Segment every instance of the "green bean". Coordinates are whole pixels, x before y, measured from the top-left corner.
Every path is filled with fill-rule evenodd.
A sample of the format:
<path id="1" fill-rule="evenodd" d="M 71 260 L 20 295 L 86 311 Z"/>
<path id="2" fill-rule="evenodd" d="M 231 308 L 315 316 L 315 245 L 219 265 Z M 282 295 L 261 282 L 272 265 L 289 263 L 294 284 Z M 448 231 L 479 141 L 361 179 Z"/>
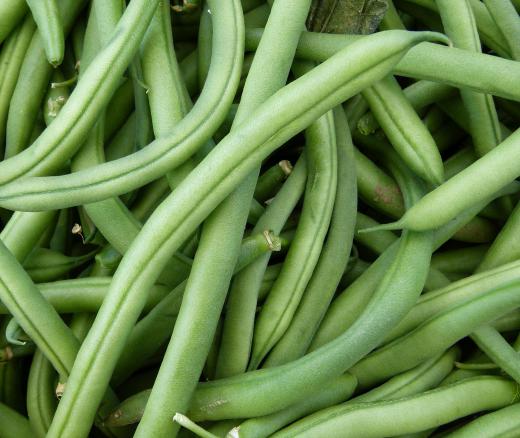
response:
<path id="1" fill-rule="evenodd" d="M 149 313 L 138 322 L 130 334 L 112 377 L 112 382 L 117 385 L 140 366 L 167 341 L 174 327 L 175 320 L 181 304 L 182 295 L 186 286 L 186 280 L 180 284 L 170 293 L 162 298 Z M 262 254 L 270 250 L 272 242 L 265 239 L 263 235 L 257 235 L 243 239 L 237 264 L 234 270 L 235 274 Z M 258 237 L 263 241 L 258 245 Z M 253 249 L 251 244 L 254 243 Z"/>
<path id="2" fill-rule="evenodd" d="M 413 171 L 427 181 L 435 185 L 441 184 L 444 179 L 441 157 L 431 135 L 419 118 L 417 114 L 406 98 L 399 85 L 393 76 L 389 76 L 373 86 L 363 90 L 362 94 L 369 104 L 372 111 L 392 145 Z"/>
<path id="3" fill-rule="evenodd" d="M 268 20 L 268 17 L 270 13 L 270 7 L 268 4 L 264 3 L 244 14 L 244 22 L 245 26 L 249 28 L 254 27 L 265 27 Z"/>
<path id="4" fill-rule="evenodd" d="M 517 143 L 520 138 L 520 131 L 515 131 L 514 133 L 491 151 L 471 165 L 453 177 L 441 186 L 429 193 L 403 215 L 401 219 L 395 223 L 384 227 L 388 229 L 407 228 L 418 230 L 434 229 L 446 223 L 460 213 L 478 202 L 488 199 L 505 187 L 520 175 L 520 170 L 516 169 L 515 163 L 518 158 Z M 439 212 L 439 205 L 443 206 Z M 483 180 L 486 184 L 482 185 Z"/>
<path id="5" fill-rule="evenodd" d="M 18 28 L 12 32 L 2 46 L 0 54 L 0 141 L 1 149 L 0 153 L 3 154 L 5 146 L 5 138 L 7 117 L 10 103 L 25 55 L 35 30 L 35 23 L 29 15 Z"/>
<path id="6" fill-rule="evenodd" d="M 68 274 L 71 270 L 84 264 L 93 258 L 96 253 L 90 253 L 79 256 L 67 256 L 59 252 L 44 248 L 36 248 L 27 257 L 23 264 L 24 268 L 34 282 L 48 282 L 57 280 Z"/>
<path id="7" fill-rule="evenodd" d="M 484 3 L 498 28 L 500 33 L 507 44 L 512 58 L 517 61 L 520 60 L 520 52 L 517 41 L 520 36 L 520 20 L 516 11 L 510 0 L 485 0 Z"/>
<path id="8" fill-rule="evenodd" d="M 31 438 L 34 436 L 34 432 L 28 420 L 16 411 L 4 404 L 0 402 L 0 427 L 2 431 L 2 436 L 6 438 Z"/>
<path id="9" fill-rule="evenodd" d="M 520 380 L 520 357 L 518 353 L 503 337 L 497 330 L 489 325 L 484 325 L 474 330 L 470 337 L 485 354 L 497 365 L 517 382 Z"/>
<path id="10" fill-rule="evenodd" d="M 211 35 L 212 31 L 211 20 L 211 11 L 207 8 L 202 8 L 197 41 L 198 65 L 198 76 L 199 90 L 202 90 L 209 71 L 211 54 Z"/>
<path id="11" fill-rule="evenodd" d="M 449 347 L 459 340 L 468 335 L 481 325 L 493 320 L 518 306 L 518 282 L 513 282 L 508 285 L 496 288 L 481 296 L 439 313 L 426 321 L 415 329 L 372 353 L 356 364 L 350 371 L 357 376 L 361 387 L 365 387 L 410 368 L 437 353 Z M 380 365 L 384 363 L 384 368 Z"/>
<path id="12" fill-rule="evenodd" d="M 193 173 L 188 176 L 151 216 L 123 259 L 115 275 L 110 291 L 99 312 L 92 328 L 82 346 L 67 385 L 67 390 L 58 407 L 49 435 L 56 436 L 71 428 L 81 436 L 88 432 L 93 415 L 130 329 L 135 322 L 144 304 L 142 290 L 154 282 L 169 255 L 178 248 L 217 204 L 221 201 L 272 151 L 329 109 L 355 94 L 369 82 L 380 79 L 410 46 L 426 38 L 445 39 L 437 34 L 387 31 L 369 37 L 329 60 L 280 90 L 252 113 L 257 123 L 253 124 L 243 123 L 238 130 L 226 137 L 227 141 L 215 148 Z M 350 342 L 343 342 L 340 352 L 333 348 L 337 343 L 329 343 L 329 356 L 320 352 L 301 360 L 303 365 L 313 369 L 315 360 L 321 362 L 329 357 L 332 363 L 320 377 L 324 379 L 341 373 L 349 364 L 343 357 L 347 346 L 353 342 L 365 353 L 381 334 L 378 330 L 371 330 L 370 342 L 364 341 L 362 347 L 353 336 Z M 321 385 L 320 379 L 315 379 L 311 386 L 304 375 L 292 382 L 294 390 L 288 391 L 284 385 L 285 394 L 267 409 L 272 410 L 289 404 L 302 395 L 299 387 L 304 386 L 304 391 L 311 391 Z M 378 312 L 370 311 L 369 324 L 379 324 L 384 333 L 392 320 L 378 321 Z M 281 388 L 266 372 L 260 372 L 261 380 L 276 392 Z M 430 256 L 430 242 L 416 242 L 414 238 L 404 239 L 406 248 L 424 245 L 428 247 L 428 261 Z M 284 118 L 277 113 L 274 119 L 272 112 L 273 104 L 280 110 L 285 106 L 294 110 Z M 300 88 L 313 87 L 314 95 L 302 104 Z M 226 150 L 240 138 L 240 152 L 233 151 L 232 160 Z M 411 292 L 405 287 L 406 305 L 393 296 L 391 301 L 407 307 Z M 414 290 L 422 280 L 422 271 L 415 276 Z M 284 373 L 284 379 L 293 377 L 299 368 L 293 367 L 291 373 Z M 378 299 L 377 309 L 387 308 L 387 303 Z M 267 407 L 262 403 L 255 403 L 254 410 L 259 411 Z M 418 257 L 414 251 L 414 269 L 418 273 Z M 269 391 L 259 391 L 272 402 Z M 359 350 L 352 354 L 351 360 L 358 360 Z M 393 313 L 396 319 L 401 318 L 401 310 Z M 275 375 L 284 367 L 272 368 Z M 226 409 L 234 407 L 235 403 L 226 403 Z M 217 9 L 212 8 L 212 15 L 216 19 Z M 368 65 L 357 61 L 361 59 L 369 60 Z M 251 154 L 259 144 L 264 147 Z M 75 411 L 81 412 L 81 418 L 74 416 Z M 397 261 L 404 263 L 404 258 L 398 256 Z M 255 379 L 248 379 L 248 383 L 255 384 Z M 193 203 L 193 210 L 189 208 L 187 203 Z M 409 266 L 412 261 L 406 260 L 405 266 Z M 89 386 L 88 394 L 82 388 Z M 241 391 L 249 392 L 246 385 Z M 219 3 L 222 11 L 225 3 Z M 149 261 L 143 266 L 142 259 Z M 179 201 L 184 206 L 178 209 Z M 347 64 L 356 68 L 345 68 Z M 247 407 L 237 399 L 238 404 Z M 70 415 L 76 418 L 70 422 Z"/>
<path id="13" fill-rule="evenodd" d="M 446 310 L 450 307 L 458 305 L 485 294 L 490 290 L 497 287 L 501 287 L 516 279 L 518 275 L 520 266 L 518 262 L 513 262 L 506 265 L 498 267 L 494 269 L 467 277 L 439 290 L 430 292 L 422 295 L 414 307 L 392 331 L 387 336 L 386 341 L 393 339 L 406 333 L 412 330 L 426 320 L 438 313 Z"/>
<path id="14" fill-rule="evenodd" d="M 65 43 L 64 32 L 58 7 L 56 0 L 26 0 L 29 8 L 33 16 L 42 39 L 45 52 L 47 59 L 53 67 L 60 65 L 64 57 Z"/>
<path id="15" fill-rule="evenodd" d="M 148 436 L 150 432 L 158 436 L 165 436 L 174 433 L 176 429 L 169 418 L 173 412 L 186 412 L 193 392 L 207 356 L 229 285 L 234 266 L 238 257 L 238 250 L 259 171 L 259 166 L 205 221 L 181 308 L 169 345 L 141 422 L 137 429 L 137 436 Z M 264 40 L 258 50 L 242 95 L 232 130 L 244 120 L 245 116 L 285 84 L 302 27 L 311 1 L 290 3 L 278 2 L 274 5 L 267 24 Z M 284 28 L 286 43 L 273 50 L 273 38 L 278 38 L 280 28 Z M 198 340 L 197 344 L 186 343 L 186 333 L 192 333 Z M 196 333 L 209 332 L 206 342 Z M 175 388 L 164 392 L 164 388 L 173 386 Z"/>
<path id="16" fill-rule="evenodd" d="M 288 362 L 304 355 L 332 299 L 342 275 L 346 269 L 352 246 L 357 199 L 356 192 L 356 177 L 353 147 L 349 133 L 346 118 L 341 108 L 335 108 L 334 113 L 334 121 L 336 134 L 338 171 L 336 195 L 330 226 L 319 260 L 292 320 L 285 333 L 272 350 L 264 363 L 264 367 L 271 367 Z"/>
<path id="17" fill-rule="evenodd" d="M 515 62 L 494 56 L 464 50 L 451 47 L 444 47 L 425 42 L 411 49 L 395 67 L 393 73 L 397 75 L 437 82 L 461 88 L 467 88 L 515 100 L 520 100 L 520 93 L 513 88 L 520 72 L 520 68 Z M 347 45 L 367 37 L 355 35 L 340 35 L 320 33 L 303 32 L 300 41 L 296 54 L 299 58 L 316 61 L 324 61 Z M 246 49 L 253 50 L 256 46 L 256 38 L 248 39 Z"/>
<path id="18" fill-rule="evenodd" d="M 58 313 L 96 312 L 99 309 L 109 287 L 111 279 L 110 277 L 92 277 L 90 278 L 82 278 L 70 280 L 62 280 L 54 282 L 37 284 L 38 288 L 47 301 L 55 308 Z M 155 285 L 148 293 L 146 306 L 143 311 L 149 312 L 168 292 L 168 288 L 161 285 Z M 4 314 L 8 313 L 7 309 L 4 305 L 0 305 L 0 313 Z"/>
<path id="19" fill-rule="evenodd" d="M 446 179 L 449 179 L 467 167 L 471 164 L 475 162 L 476 156 L 473 148 L 467 146 L 454 153 L 451 157 L 446 160 L 444 164 L 445 168 L 445 173 Z"/>
<path id="20" fill-rule="evenodd" d="M 306 138 L 309 173 L 303 207 L 294 242 L 287 255 L 281 271 L 260 311 L 255 323 L 251 358 L 249 366 L 250 371 L 256 369 L 288 328 L 294 315 L 318 261 L 330 222 L 337 186 L 337 154 L 333 113 L 328 113 L 309 127 L 306 132 Z"/>
<path id="21" fill-rule="evenodd" d="M 444 424 L 473 413 L 500 408 L 514 403 L 518 397 L 518 385 L 499 377 L 484 376 L 469 379 L 395 401 L 384 401 L 352 405 L 344 404 L 321 411 L 299 421 L 274 435 L 277 438 L 294 437 L 324 437 L 336 435 L 368 438 L 381 436 L 385 434 L 396 435 L 417 432 Z M 423 414 L 428 409 L 428 415 Z M 373 421 L 375 417 L 379 421 Z"/>
<path id="22" fill-rule="evenodd" d="M 40 438 L 44 438 L 50 425 L 57 405 L 57 401 L 54 392 L 54 380 L 55 374 L 51 364 L 38 349 L 33 358 L 28 379 L 27 388 L 27 407 L 29 422 L 36 435 Z"/>
<path id="23" fill-rule="evenodd" d="M 107 145 L 110 139 L 111 140 L 113 135 L 120 129 L 131 114 L 133 107 L 134 98 L 133 97 L 133 85 L 131 80 L 124 80 L 120 87 L 116 90 L 107 106 L 105 113 L 105 120 L 104 124 L 105 128 L 104 133 L 104 141 Z"/>
<path id="24" fill-rule="evenodd" d="M 356 148 L 354 148 L 358 189 L 360 198 L 370 206 L 391 217 L 401 217 L 404 211 L 404 206 L 401 193 L 398 186 L 392 178 L 378 167 L 368 158 Z"/>
<path id="25" fill-rule="evenodd" d="M 27 6 L 25 0 L 8 0 L 3 2 L 0 7 L 0 43 L 2 43 L 6 38 L 25 16 L 27 11 Z"/>
<path id="26" fill-rule="evenodd" d="M 127 8 L 114 33 L 115 37 L 95 58 L 89 65 L 88 71 L 78 83 L 74 91 L 65 106 L 67 116 L 57 117 L 58 122 L 47 128 L 41 136 L 32 144 L 30 148 L 14 157 L 1 163 L 0 167 L 6 167 L 4 183 L 23 175 L 48 173 L 58 170 L 71 155 L 75 153 L 85 138 L 87 132 L 96 122 L 100 109 L 107 105 L 111 96 L 120 83 L 120 78 L 138 48 L 136 43 L 144 33 L 154 11 L 158 0 L 152 2 L 134 3 Z M 8 148 L 9 144 L 9 124 L 8 126 Z M 67 28 L 65 17 L 63 21 Z"/>
<path id="27" fill-rule="evenodd" d="M 143 187 L 140 191 L 136 200 L 132 205 L 132 214 L 140 221 L 145 222 L 155 209 L 164 199 L 170 192 L 167 179 L 161 178 Z"/>
<path id="28" fill-rule="evenodd" d="M 357 233 L 361 229 L 374 227 L 378 225 L 378 223 L 370 217 L 360 212 L 356 212 L 356 221 L 354 239 L 356 242 L 369 249 L 374 253 L 379 255 L 385 251 L 392 243 L 399 238 L 391 231 L 382 231 L 371 233 Z"/>
<path id="29" fill-rule="evenodd" d="M 482 156 L 495 147 L 502 140 L 498 123 L 498 118 L 491 95 L 477 93 L 461 88 L 460 93 L 469 117 L 470 128 L 473 141 L 477 155 Z M 457 2 L 452 2 L 444 0 L 440 0 L 435 3 L 439 8 L 440 13 L 446 32 L 454 42 L 455 46 L 470 51 L 481 52 L 480 42 L 477 33 L 475 19 L 468 0 Z"/>
<path id="30" fill-rule="evenodd" d="M 31 136 L 28 127 L 33 125 L 39 111 L 51 77 L 53 69 L 45 57 L 43 40 L 39 32 L 35 32 L 25 55 L 15 89 L 10 103 L 6 133 L 6 158 L 13 157 L 27 147 Z M 65 34 L 69 32 L 77 16 L 81 11 L 86 2 L 82 0 L 67 1 L 63 0 L 58 0 L 58 5 Z M 63 162 L 54 170 L 59 170 L 62 166 Z M 55 125 L 53 129 L 58 129 Z M 36 158 L 38 162 L 40 157 Z"/>
<path id="31" fill-rule="evenodd" d="M 283 182 L 290 174 L 292 170 L 292 164 L 287 160 L 283 160 L 266 170 L 259 178 L 256 187 L 255 186 L 254 198 L 260 202 L 264 202 L 274 196 Z"/>
<path id="32" fill-rule="evenodd" d="M 519 426 L 518 421 L 520 410 L 520 403 L 516 403 L 481 416 L 477 418 L 448 434 L 447 437 L 454 438 L 469 438 L 477 436 L 484 438 L 514 438 Z"/>
<path id="33" fill-rule="evenodd" d="M 384 400 L 395 400 L 425 391 L 434 388 L 450 373 L 454 366 L 454 362 L 460 355 L 460 351 L 456 346 L 436 356 L 409 370 L 395 376 L 391 378 L 386 382 L 375 388 L 350 400 L 347 404 L 352 404 L 362 402 L 370 402 Z"/>
<path id="34" fill-rule="evenodd" d="M 401 19 L 392 1 L 390 0 L 388 3 L 388 8 L 384 16 L 379 25 L 379 30 L 401 29 L 405 30 L 406 28 Z"/>
<path id="35" fill-rule="evenodd" d="M 136 151 L 136 141 L 135 137 L 136 125 L 136 116 L 134 111 L 130 115 L 121 127 L 113 136 L 111 141 L 105 147 L 104 153 L 106 161 L 111 161 L 131 154 Z"/>
<path id="36" fill-rule="evenodd" d="M 216 377 L 225 377 L 245 372 L 249 361 L 256 311 L 262 280 L 267 272 L 266 268 L 271 254 L 266 254 L 244 270 L 234 279 L 229 294 L 219 354 L 217 362 Z M 293 170 L 282 187 L 267 207 L 265 212 L 259 219 L 253 231 L 268 228 L 276 232 L 282 229 L 288 218 L 298 202 L 304 191 L 307 177 L 307 166 L 304 154 L 297 162 Z M 275 274 L 273 281 L 277 278 L 281 269 L 281 264 Z"/>
<path id="37" fill-rule="evenodd" d="M 455 272 L 466 273 L 472 273 L 481 261 L 488 249 L 488 245 L 478 245 L 465 248 L 455 249 L 436 253 L 432 257 L 432 266 L 445 273 Z"/>
<path id="38" fill-rule="evenodd" d="M 34 247 L 38 239 L 53 221 L 56 215 L 55 211 L 33 213 L 27 212 L 15 212 L 0 234 L 0 238 L 9 249 L 9 250 L 20 262 L 24 262 L 27 257 Z"/>
<path id="39" fill-rule="evenodd" d="M 323 386 L 316 394 L 278 412 L 265 416 L 249 419 L 239 425 L 230 431 L 227 436 L 231 437 L 250 438 L 258 438 L 268 436 L 297 419 L 346 400 L 351 396 L 355 389 L 356 381 L 352 376 L 347 373 Z"/>

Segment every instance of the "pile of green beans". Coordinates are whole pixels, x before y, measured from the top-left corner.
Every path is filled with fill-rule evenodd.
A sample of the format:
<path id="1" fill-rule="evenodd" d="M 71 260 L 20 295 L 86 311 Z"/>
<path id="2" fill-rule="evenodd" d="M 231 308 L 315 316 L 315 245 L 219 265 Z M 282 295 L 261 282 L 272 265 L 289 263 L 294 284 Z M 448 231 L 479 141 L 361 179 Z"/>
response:
<path id="1" fill-rule="evenodd" d="M 0 0 L 0 438 L 158 437 L 253 438 L 278 437 L 520 437 L 520 136 L 520 0 L 380 0 L 381 13 L 369 17 L 379 27 L 369 35 L 356 34 L 367 16 L 362 10 L 355 25 L 337 19 L 356 10 L 349 3 L 314 0 Z"/>

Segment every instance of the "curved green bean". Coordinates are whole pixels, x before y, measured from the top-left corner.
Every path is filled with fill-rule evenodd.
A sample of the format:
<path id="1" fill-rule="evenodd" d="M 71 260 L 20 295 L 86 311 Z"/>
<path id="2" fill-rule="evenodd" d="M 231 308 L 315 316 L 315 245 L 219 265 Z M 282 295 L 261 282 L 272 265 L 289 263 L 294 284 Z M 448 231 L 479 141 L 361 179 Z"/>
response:
<path id="1" fill-rule="evenodd" d="M 3 2 L 0 6 L 0 43 L 2 43 L 11 32 L 27 13 L 27 5 L 25 0 L 8 0 Z"/>
<path id="2" fill-rule="evenodd" d="M 64 57 L 65 45 L 65 40 L 63 27 L 58 7 L 56 0 L 26 0 L 27 4 L 36 23 L 43 42 L 45 53 L 48 61 L 54 67 L 60 65 Z"/>
<path id="3" fill-rule="evenodd" d="M 34 437 L 34 432 L 28 420 L 16 411 L 4 404 L 0 402 L 0 427 L 2 431 L 2 436 L 6 438 L 30 438 Z"/>
<path id="4" fill-rule="evenodd" d="M 484 376 L 465 380 L 420 394 L 393 401 L 385 401 L 353 405 L 345 404 L 316 413 L 273 435 L 273 438 L 300 437 L 326 437 L 333 436 L 375 438 L 385 434 L 396 435 L 417 432 L 451 422 L 456 419 L 481 411 L 497 409 L 514 403 L 518 397 L 518 385 L 500 377 Z M 423 414 L 427 411 L 428 415 Z"/>

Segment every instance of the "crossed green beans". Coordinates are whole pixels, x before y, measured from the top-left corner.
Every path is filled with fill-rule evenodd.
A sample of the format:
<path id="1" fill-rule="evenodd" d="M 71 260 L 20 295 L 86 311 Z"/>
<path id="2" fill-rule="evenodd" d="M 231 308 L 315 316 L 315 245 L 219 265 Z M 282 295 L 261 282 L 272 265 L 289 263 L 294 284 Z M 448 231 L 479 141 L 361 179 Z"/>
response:
<path id="1" fill-rule="evenodd" d="M 520 209 L 518 202 L 520 167 L 520 48 L 520 2 L 507 0 L 391 0 L 377 32 L 365 35 L 307 32 L 306 21 L 320 6 L 310 0 L 149 1 L 91 0 L 4 0 L 0 8 L 0 207 L 0 436 L 87 437 L 92 432 L 111 437 L 175 437 L 182 426 L 203 437 L 382 436 L 432 433 L 437 427 L 450 424 L 449 436 L 498 436 L 518 429 L 520 346 Z M 462 423 L 456 420 L 478 414 L 475 420 Z M 27 395 L 17 394 L 26 379 Z"/>

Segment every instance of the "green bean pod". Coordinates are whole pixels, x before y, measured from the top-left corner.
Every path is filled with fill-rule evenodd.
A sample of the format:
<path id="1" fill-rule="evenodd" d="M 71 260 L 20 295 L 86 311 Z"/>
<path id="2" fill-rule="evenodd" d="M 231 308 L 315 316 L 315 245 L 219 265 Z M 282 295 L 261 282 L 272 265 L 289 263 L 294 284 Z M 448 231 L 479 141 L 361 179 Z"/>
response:
<path id="1" fill-rule="evenodd" d="M 65 45 L 64 31 L 57 2 L 56 0 L 26 0 L 37 26 L 42 39 L 45 52 L 47 59 L 53 67 L 60 65 L 64 57 Z"/>
<path id="2" fill-rule="evenodd" d="M 385 401 L 353 405 L 345 404 L 318 412 L 273 435 L 273 438 L 300 437 L 325 437 L 334 436 L 376 438 L 384 434 L 397 435 L 418 432 L 438 426 L 477 412 L 500 408 L 514 403 L 518 397 L 518 385 L 499 377 L 483 376 L 469 379 L 416 395 L 393 401 Z M 423 415 L 427 411 L 429 415 Z"/>
<path id="3" fill-rule="evenodd" d="M 264 202 L 274 196 L 284 181 L 292 171 L 292 164 L 287 160 L 283 160 L 266 170 L 259 178 L 256 187 L 255 186 L 254 198 L 260 202 Z"/>
<path id="4" fill-rule="evenodd" d="M 260 258 L 236 276 L 230 289 L 228 299 L 219 354 L 217 359 L 216 376 L 220 378 L 245 372 L 249 361 L 256 313 L 262 280 L 267 272 L 266 268 L 270 258 L 270 254 L 266 254 Z M 266 209 L 265 213 L 259 219 L 252 232 L 267 228 L 277 231 L 281 230 L 304 192 L 307 176 L 307 166 L 304 154 L 297 162 L 291 174 Z M 280 265 L 273 279 L 277 278 L 281 269 Z"/>
<path id="5" fill-rule="evenodd" d="M 518 38 L 520 38 L 520 20 L 516 11 L 510 0 L 485 0 L 484 3 L 495 23 L 498 26 L 500 33 L 507 44 L 512 58 L 517 61 L 520 60 L 520 50 L 518 46 Z"/>
<path id="6" fill-rule="evenodd" d="M 230 431 L 227 436 L 230 438 L 258 438 L 269 436 L 278 430 L 298 419 L 304 416 L 344 401 L 350 397 L 354 391 L 356 386 L 356 379 L 347 373 L 323 386 L 316 394 L 278 412 L 268 415 L 260 417 L 248 419 Z"/>
<path id="7" fill-rule="evenodd" d="M 3 156 L 5 145 L 6 123 L 11 100 L 25 55 L 35 31 L 35 24 L 33 18 L 28 16 L 20 27 L 13 31 L 4 43 L 0 52 L 0 142 L 1 148 L 0 155 Z"/>
<path id="8" fill-rule="evenodd" d="M 270 353 L 265 362 L 263 367 L 271 367 L 288 362 L 304 355 L 330 303 L 349 260 L 354 232 L 355 214 L 357 205 L 356 174 L 353 147 L 346 118 L 342 109 L 336 108 L 334 112 L 334 121 L 336 132 L 338 172 L 336 195 L 330 226 L 323 249 L 315 269 L 296 312 L 286 332 Z"/>
<path id="9" fill-rule="evenodd" d="M 393 146 L 413 171 L 427 181 L 435 185 L 441 184 L 444 179 L 442 160 L 436 145 L 431 135 L 419 118 L 417 114 L 406 98 L 399 85 L 393 76 L 388 76 L 381 81 L 366 89 L 362 93 L 379 123 Z"/>
<path id="10" fill-rule="evenodd" d="M 14 196 L 19 202 L 13 199 L 18 209 L 38 209 L 59 208 L 74 204 L 90 202 L 126 192 L 155 178 L 175 163 L 183 162 L 191 155 L 190 142 L 184 143 L 185 147 L 176 147 L 167 154 L 163 149 L 161 160 L 156 160 L 156 151 L 170 143 L 171 139 L 164 138 L 156 140 L 149 147 L 145 148 L 129 157 L 98 166 L 94 169 L 77 172 L 63 177 L 25 178 L 15 184 L 8 185 L 0 189 L 0 205 L 8 205 L 8 197 Z M 322 97 L 320 89 L 331 98 L 332 103 L 327 103 L 329 99 L 317 100 L 320 104 L 315 106 L 313 99 L 308 108 L 312 108 L 312 112 L 298 111 L 302 118 L 296 117 L 291 111 L 287 111 L 288 120 L 299 120 L 298 124 L 304 128 L 308 123 L 303 118 L 311 120 L 335 103 L 341 102 L 365 87 L 361 83 L 361 78 L 370 72 L 386 70 L 382 66 L 392 65 L 399 59 L 403 52 L 395 57 L 386 58 L 379 69 L 362 70 L 366 72 L 352 83 L 339 88 L 337 86 L 344 76 L 353 77 L 357 73 L 350 69 L 341 76 L 331 65 L 340 66 L 339 60 L 344 57 L 346 52 L 340 52 L 327 63 L 323 63 L 313 70 L 304 81 L 296 81 L 283 89 L 268 101 L 277 101 L 281 96 L 283 101 L 288 104 L 287 108 L 293 110 L 298 107 L 295 103 L 287 101 L 285 96 L 295 97 L 293 93 L 301 87 L 309 85 L 314 88 L 317 97 Z M 385 31 L 358 41 L 355 46 L 350 45 L 348 49 L 349 57 L 356 57 L 353 47 L 370 46 L 377 51 L 377 45 L 371 44 L 371 38 L 380 37 L 390 42 L 389 33 L 394 34 L 401 31 Z M 330 68 L 331 78 L 336 79 L 327 83 L 336 87 L 334 89 L 326 87 L 324 83 L 319 88 L 316 83 L 311 85 L 307 82 L 314 82 L 314 77 L 325 75 Z M 261 141 L 260 136 L 261 132 L 267 132 L 262 123 L 256 123 L 254 127 L 261 144 L 268 139 Z M 405 33 L 410 38 L 433 38 L 432 34 L 412 33 Z M 31 207 L 25 202 L 23 208 L 20 203 L 24 197 L 26 202 L 33 198 Z M 149 163 L 149 159 L 154 159 L 153 171 L 144 163 Z M 272 132 L 274 125 L 271 114 L 268 131 Z M 232 132 L 224 141 L 229 142 L 236 136 Z M 259 121 L 263 119 L 260 115 L 260 111 L 266 111 L 258 109 L 255 116 Z M 8 186 L 12 191 L 10 196 L 7 191 Z M 69 194 L 74 191 L 74 200 Z M 435 34 L 435 38 L 446 39 Z M 46 195 L 41 194 L 43 186 Z M 201 132 L 199 124 L 197 126 L 199 134 Z M 14 193 L 15 185 L 18 193 Z M 279 121 L 286 119 L 278 117 Z M 5 162 L 0 164 L 0 171 L 2 166 Z M 116 174 L 123 178 L 116 178 Z M 88 174 L 88 181 L 84 178 Z M 33 187 L 37 181 L 37 188 Z M 379 65 L 376 61 L 374 66 Z M 27 188 L 28 192 L 23 195 Z M 201 102 L 200 98 L 197 103 Z"/>
<path id="11" fill-rule="evenodd" d="M 283 88 L 253 112 L 256 124 L 242 123 L 240 128 L 228 135 L 201 163 L 160 206 L 149 219 L 123 259 L 114 277 L 111 288 L 79 353 L 49 433 L 50 437 L 64 435 L 70 427 L 78 437 L 87 433 L 99 402 L 105 390 L 116 361 L 131 328 L 137 319 L 144 304 L 142 288 L 147 288 L 154 282 L 168 258 L 196 228 L 200 223 L 267 155 L 328 110 L 364 88 L 366 84 L 382 78 L 409 47 L 426 39 L 445 39 L 438 34 L 387 31 L 368 38 L 316 67 L 310 72 Z M 321 385 L 322 380 L 342 373 L 351 361 L 357 361 L 360 354 L 366 353 L 380 337 L 380 330 L 372 330 L 369 341 L 357 343 L 358 349 L 347 362 L 344 353 L 349 344 L 359 342 L 353 336 L 351 341 L 342 343 L 341 351 L 335 351 L 336 342 L 329 344 L 328 355 L 321 351 L 301 359 L 303 367 L 309 371 L 329 357 L 328 371 L 310 385 L 304 375 L 292 381 L 293 389 L 289 392 L 284 384 L 285 395 L 274 397 L 267 391 L 260 391 L 268 401 L 277 400 L 266 409 L 270 411 L 290 404 L 301 395 L 301 388 L 309 392 Z M 414 251 L 414 271 L 418 272 L 418 258 L 415 246 L 419 246 L 425 262 L 429 262 L 431 247 L 430 233 L 422 233 L 423 239 L 411 232 L 411 238 L 405 240 L 404 247 Z M 415 300 L 416 288 L 422 289 L 422 268 L 410 288 L 400 288 L 396 293 L 406 295 L 401 303 L 392 293 L 392 302 L 402 304 L 402 310 L 408 310 L 408 301 Z M 395 321 L 379 320 L 377 311 L 370 311 L 365 323 L 374 324 L 384 333 Z M 260 380 L 272 387 L 271 391 L 280 392 L 280 387 L 267 370 L 260 373 Z M 300 87 L 313 87 L 316 95 L 302 103 Z M 277 104 L 280 111 L 284 105 L 298 110 L 298 114 L 278 113 L 273 117 L 272 107 Z M 247 407 L 237 396 L 234 403 L 225 403 L 225 408 Z M 255 403 L 251 410 L 258 412 L 266 408 L 265 403 Z M 375 310 L 385 308 L 387 304 L 376 294 L 378 303 Z M 247 386 L 251 384 L 257 387 L 255 380 L 250 378 L 242 391 L 249 393 Z M 238 139 L 240 147 L 229 156 L 227 149 L 232 149 Z M 224 10 L 226 3 L 219 3 L 220 8 L 213 8 L 213 15 L 217 16 L 217 9 Z M 408 266 L 412 263 L 403 256 L 396 259 Z M 283 379 L 294 376 L 295 366 L 292 373 L 284 373 Z M 402 311 L 395 311 L 394 317 L 400 319 Z M 277 367 L 272 372 L 277 375 L 282 367 Z M 76 412 L 82 413 L 79 423 Z M 369 64 L 358 62 L 369 59 Z M 195 403 L 203 400 L 196 396 Z M 215 411 L 223 409 L 221 404 Z"/>
<path id="12" fill-rule="evenodd" d="M 497 288 L 484 295 L 433 316 L 415 329 L 372 353 L 356 364 L 350 371 L 357 376 L 361 387 L 369 386 L 397 373 L 407 370 L 428 358 L 449 347 L 459 340 L 468 335 L 481 325 L 489 322 L 517 307 L 520 302 L 518 295 L 518 282 L 513 282 L 508 285 Z"/>
<path id="13" fill-rule="evenodd" d="M 287 255 L 281 271 L 259 313 L 256 319 L 249 370 L 256 369 L 272 348 L 283 335 L 289 326 L 318 261 L 330 222 L 336 193 L 337 181 L 337 150 L 333 116 L 330 111 L 306 130 L 306 152 L 308 160 L 309 172 L 302 211 L 294 241 Z"/>
<path id="14" fill-rule="evenodd" d="M 34 437 L 34 432 L 28 420 L 15 410 L 0 402 L 0 427 L 2 431 L 2 436 L 6 438 L 30 438 Z"/>
<path id="15" fill-rule="evenodd" d="M 27 386 L 27 407 L 29 422 L 36 435 L 40 438 L 44 438 L 50 426 L 57 404 L 57 400 L 54 391 L 55 387 L 54 383 L 55 373 L 51 363 L 45 357 L 40 350 L 37 350 L 32 361 Z"/>
<path id="16" fill-rule="evenodd" d="M 1 44 L 16 26 L 23 18 L 26 14 L 27 10 L 27 5 L 25 0 L 9 0 L 2 2 L 0 8 L 0 42 Z"/>
<path id="17" fill-rule="evenodd" d="M 447 437 L 452 438 L 471 438 L 477 436 L 484 438 L 513 438 L 517 433 L 519 425 L 520 404 L 516 403 L 481 416 L 477 418 L 448 434 Z"/>
<path id="18" fill-rule="evenodd" d="M 84 75 L 78 82 L 65 106 L 65 110 L 56 118 L 57 122 L 47 128 L 37 140 L 27 150 L 0 163 L 0 168 L 4 167 L 2 182 L 5 183 L 23 175 L 30 175 L 51 173 L 60 169 L 67 160 L 79 149 L 89 130 L 97 120 L 100 110 L 107 105 L 113 93 L 120 84 L 121 77 L 138 48 L 138 43 L 144 34 L 159 0 L 135 2 L 127 8 L 114 33 L 114 37 L 106 47 L 93 59 Z M 10 131 L 8 126 L 8 136 Z"/>
<path id="19" fill-rule="evenodd" d="M 13 95 L 10 103 L 6 131 L 6 158 L 12 158 L 27 147 L 30 141 L 30 131 L 29 127 L 33 126 L 39 112 L 52 75 L 53 69 L 45 57 L 44 44 L 43 38 L 39 32 L 35 32 L 25 55 Z M 65 33 L 68 34 L 76 18 L 86 4 L 86 0 L 76 0 L 72 1 L 58 0 L 58 7 Z M 55 170 L 61 169 L 61 164 Z M 39 157 L 34 161 L 40 161 Z M 53 129 L 57 129 L 56 125 Z"/>
<path id="20" fill-rule="evenodd" d="M 483 295 L 494 288 L 503 286 L 516 279 L 520 272 L 520 264 L 517 262 L 513 262 L 506 265 L 495 268 L 486 272 L 480 273 L 467 277 L 441 289 L 423 294 L 411 310 L 394 329 L 390 332 L 386 338 L 387 341 L 403 335 L 417 327 L 423 322 L 438 313 Z"/>

